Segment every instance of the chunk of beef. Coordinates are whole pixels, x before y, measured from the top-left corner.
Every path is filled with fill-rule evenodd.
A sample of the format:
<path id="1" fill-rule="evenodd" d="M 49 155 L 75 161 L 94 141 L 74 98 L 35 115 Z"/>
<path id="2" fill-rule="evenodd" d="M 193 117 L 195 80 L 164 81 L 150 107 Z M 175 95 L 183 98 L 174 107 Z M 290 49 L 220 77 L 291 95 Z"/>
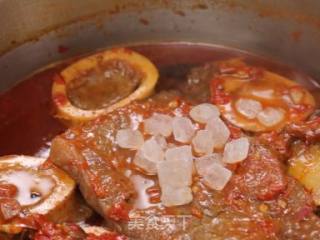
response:
<path id="1" fill-rule="evenodd" d="M 231 180 L 231 184 L 229 185 L 229 189 L 227 189 L 231 201 L 241 198 L 248 198 L 256 200 L 271 200 L 276 198 L 281 193 L 286 189 L 287 181 L 285 174 L 284 168 L 274 153 L 264 146 L 257 142 L 251 145 L 249 157 L 245 160 L 247 161 L 242 162 L 238 169 L 236 173 Z"/>
<path id="2" fill-rule="evenodd" d="M 97 154 L 94 150 L 87 147 L 82 148 L 64 138 L 63 136 L 56 137 L 52 144 L 51 159 L 53 159 L 56 164 L 65 170 L 76 180 L 85 199 L 93 208 L 103 216 L 107 216 L 112 214 L 112 218 L 127 218 L 126 214 L 115 216 L 113 213 L 114 209 L 121 207 L 125 209 L 126 207 L 126 201 L 134 194 L 133 185 L 124 175 L 118 172 L 112 164 L 101 156 Z M 67 136 L 73 133 L 67 132 Z"/>
<path id="3" fill-rule="evenodd" d="M 142 103 L 135 103 L 114 112 L 84 125 L 71 128 L 65 133 L 55 138 L 53 142 L 50 157 L 53 162 L 66 171 L 76 180 L 84 197 L 91 207 L 104 217 L 113 228 L 134 239 L 158 240 L 167 239 L 195 239 L 199 240 L 216 239 L 279 239 L 288 228 L 283 227 L 286 214 L 286 207 L 281 211 L 274 211 L 269 214 L 262 212 L 260 208 L 261 204 L 275 203 L 285 195 L 288 201 L 295 202 L 296 194 L 286 194 L 288 190 L 288 179 L 285 175 L 282 162 L 278 159 L 276 154 L 264 143 L 255 140 L 249 154 L 249 157 L 240 164 L 231 180 L 223 191 L 214 191 L 205 186 L 201 178 L 194 176 L 192 188 L 193 200 L 190 204 L 173 207 L 165 207 L 159 202 L 141 207 L 137 207 L 136 202 L 141 191 L 131 179 L 132 175 L 138 175 L 152 182 L 152 187 L 158 186 L 158 181 L 156 177 L 148 177 L 131 164 L 136 151 L 120 148 L 115 141 L 117 130 L 129 127 L 138 128 L 145 135 L 141 122 L 155 112 L 183 116 L 189 111 L 191 106 L 169 95 L 159 96 L 155 99 Z M 295 193 L 309 195 L 301 189 Z M 300 224 L 300 220 L 296 224 Z"/>
<path id="4" fill-rule="evenodd" d="M 170 95 L 165 96 L 159 96 L 156 101 L 149 101 L 142 104 L 133 104 L 82 126 L 78 126 L 70 129 L 65 133 L 55 138 L 52 143 L 50 158 L 53 162 L 71 175 L 77 182 L 84 197 L 91 207 L 106 219 L 111 220 L 110 224 L 131 236 L 140 239 L 167 239 L 174 233 L 181 231 L 182 227 L 178 225 L 165 230 L 161 229 L 151 229 L 147 230 L 147 223 L 150 219 L 150 215 L 158 215 L 164 217 L 168 215 L 172 216 L 182 214 L 190 215 L 190 207 L 186 208 L 172 208 L 171 213 L 167 213 L 163 206 L 157 207 L 153 212 L 153 208 L 143 209 L 134 208 L 134 204 L 137 197 L 137 190 L 130 179 L 132 173 L 138 174 L 132 164 L 132 162 L 136 151 L 120 148 L 116 143 L 115 138 L 117 130 L 131 126 L 137 127 L 142 120 L 150 117 L 153 112 L 184 114 L 188 109 L 188 105 L 172 99 Z M 143 230 L 138 226 L 131 226 L 136 224 L 141 225 L 142 220 Z M 145 232 L 148 232 L 148 236 L 142 237 Z M 153 180 L 157 185 L 157 179 Z"/>

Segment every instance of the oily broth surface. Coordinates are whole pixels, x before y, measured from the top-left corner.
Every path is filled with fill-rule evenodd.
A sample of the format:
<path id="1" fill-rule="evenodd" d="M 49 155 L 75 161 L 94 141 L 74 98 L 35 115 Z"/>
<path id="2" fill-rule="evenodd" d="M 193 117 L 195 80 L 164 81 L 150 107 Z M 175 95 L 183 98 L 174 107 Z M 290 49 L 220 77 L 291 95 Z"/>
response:
<path id="1" fill-rule="evenodd" d="M 47 158 L 50 147 L 50 143 L 53 137 L 65 131 L 67 127 L 54 117 L 51 100 L 51 89 L 53 76 L 66 66 L 68 62 L 64 62 L 42 71 L 35 74 L 0 96 L 0 155 L 17 154 L 35 155 Z M 158 92 L 164 90 L 175 90 L 187 82 L 187 75 L 191 68 L 207 62 L 241 57 L 250 64 L 263 67 L 296 81 L 303 85 L 314 95 L 318 104 L 320 101 L 320 89 L 313 84 L 309 76 L 284 65 L 278 64 L 256 56 L 237 50 L 214 46 L 182 43 L 159 44 L 147 44 L 131 46 L 130 48 L 146 56 L 156 65 L 160 72 L 160 79 L 155 91 Z M 137 207 L 145 208 L 149 206 L 147 196 L 144 195 L 147 189 L 153 185 L 153 179 L 133 174 L 131 178 L 135 185 L 139 186 Z"/>

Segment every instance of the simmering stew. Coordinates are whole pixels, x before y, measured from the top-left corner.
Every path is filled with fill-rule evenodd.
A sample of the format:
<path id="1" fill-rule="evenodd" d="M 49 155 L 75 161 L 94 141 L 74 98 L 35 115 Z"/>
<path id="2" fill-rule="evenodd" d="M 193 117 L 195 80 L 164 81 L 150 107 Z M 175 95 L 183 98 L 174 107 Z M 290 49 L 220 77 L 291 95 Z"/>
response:
<path id="1" fill-rule="evenodd" d="M 261 239 L 320 239 L 320 218 L 318 206 L 320 202 L 320 142 L 319 89 L 312 78 L 297 70 L 242 51 L 209 45 L 177 43 L 139 45 L 108 49 L 86 57 L 72 59 L 39 71 L 0 96 L 0 205 L 0 239 L 58 240 L 63 239 L 109 240 L 122 239 L 193 239 L 197 240 L 222 239 L 252 240 Z"/>

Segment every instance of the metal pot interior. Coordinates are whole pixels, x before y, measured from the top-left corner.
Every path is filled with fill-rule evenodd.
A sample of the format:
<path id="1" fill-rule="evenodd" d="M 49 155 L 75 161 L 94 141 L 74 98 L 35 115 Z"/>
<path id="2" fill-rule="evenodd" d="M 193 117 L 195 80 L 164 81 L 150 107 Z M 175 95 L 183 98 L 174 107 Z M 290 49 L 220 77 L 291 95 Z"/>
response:
<path id="1" fill-rule="evenodd" d="M 320 41 L 320 12 L 316 11 L 320 6 L 320 2 L 311 0 L 303 1 L 296 0 L 270 1 L 213 0 L 207 1 L 187 0 L 183 1 L 142 1 L 128 0 L 114 1 L 94 0 L 90 1 L 78 0 L 59 0 L 55 1 L 45 0 L 2 0 L 0 4 L 0 20 L 2 27 L 0 38 L 0 92 L 4 91 L 36 70 L 52 63 L 114 45 L 134 44 L 144 42 L 184 42 L 216 44 L 251 52 L 286 64 L 304 71 L 316 79 L 320 79 L 320 72 L 317 62 L 320 56 L 320 49 L 317 45 Z"/>

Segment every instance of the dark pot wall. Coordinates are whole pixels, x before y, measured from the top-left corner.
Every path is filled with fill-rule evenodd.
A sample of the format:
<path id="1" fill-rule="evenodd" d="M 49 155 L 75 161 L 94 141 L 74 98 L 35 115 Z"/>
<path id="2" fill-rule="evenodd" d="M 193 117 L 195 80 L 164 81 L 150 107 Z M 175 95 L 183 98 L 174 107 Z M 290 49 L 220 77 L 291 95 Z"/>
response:
<path id="1" fill-rule="evenodd" d="M 16 82 L 33 71 L 50 63 L 98 49 L 120 44 L 155 41 L 184 41 L 210 43 L 238 48 L 260 54 L 302 69 L 316 78 L 320 80 L 320 69 L 317 64 L 320 57 L 320 2 L 308 0 L 217 0 L 197 1 L 187 0 L 173 1 L 139 0 L 121 0 L 113 1 L 107 0 L 0 0 L 0 20 L 1 24 L 0 41 L 0 92 L 10 87 Z"/>

